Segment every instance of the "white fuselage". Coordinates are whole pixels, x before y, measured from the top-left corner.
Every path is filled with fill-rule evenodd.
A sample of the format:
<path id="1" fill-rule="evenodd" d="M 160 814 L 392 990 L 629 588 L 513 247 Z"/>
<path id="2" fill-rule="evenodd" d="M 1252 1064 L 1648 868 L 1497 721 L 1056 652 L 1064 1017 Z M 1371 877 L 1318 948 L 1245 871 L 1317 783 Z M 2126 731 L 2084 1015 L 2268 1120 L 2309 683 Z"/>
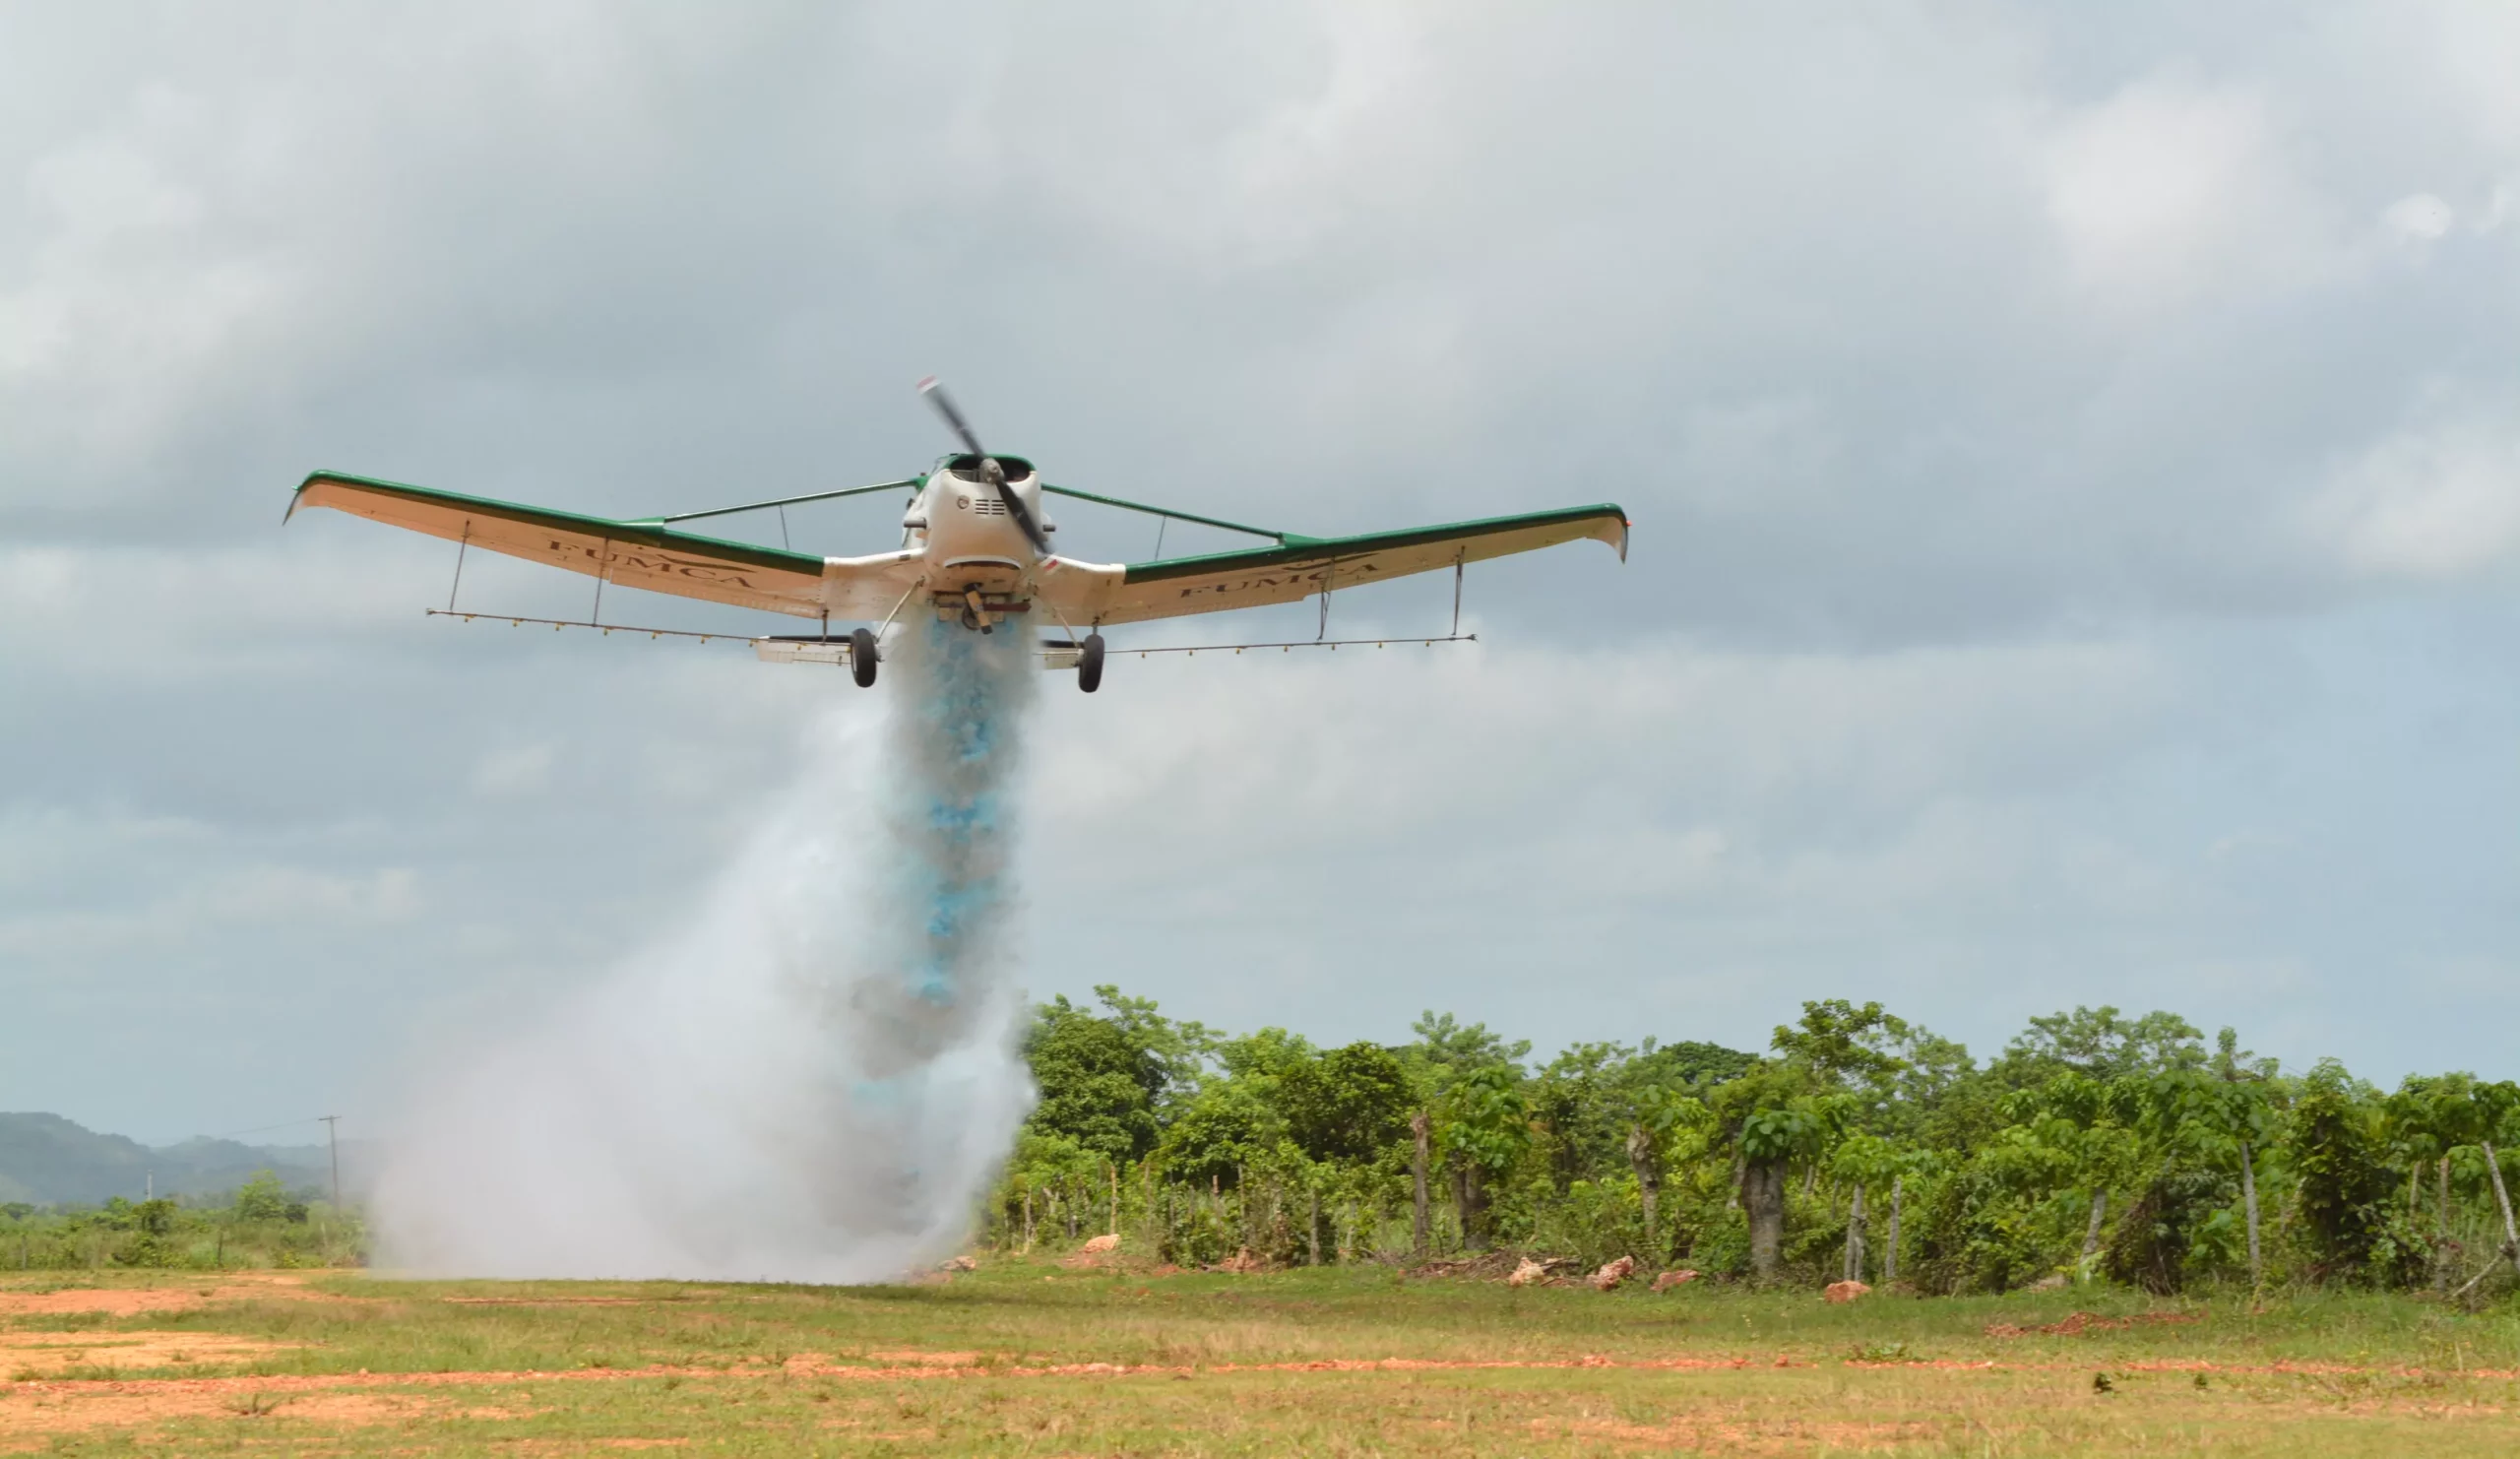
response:
<path id="1" fill-rule="evenodd" d="M 1004 502 L 994 482 L 979 469 L 940 467 L 931 473 L 904 518 L 905 546 L 918 550 L 927 563 L 931 588 L 940 593 L 976 590 L 991 597 L 1028 598 L 1039 554 Z M 1045 535 L 1055 530 L 1042 513 L 1040 476 L 1028 463 L 1009 459 L 1009 487 Z"/>
<path id="2" fill-rule="evenodd" d="M 832 581 L 850 586 L 831 600 L 832 616 L 876 619 L 888 625 L 914 603 L 928 603 L 940 616 L 981 629 L 1040 610 L 1041 629 L 1091 627 L 1100 603 L 1126 575 L 1122 565 L 1081 562 L 1037 550 L 996 487 L 971 457 L 949 458 L 921 478 L 901 522 L 905 533 L 900 548 L 864 557 L 826 559 Z M 1043 513 L 1044 491 L 1038 471 L 1020 458 L 1000 457 L 1010 489 L 1045 536 L 1056 530 Z"/>

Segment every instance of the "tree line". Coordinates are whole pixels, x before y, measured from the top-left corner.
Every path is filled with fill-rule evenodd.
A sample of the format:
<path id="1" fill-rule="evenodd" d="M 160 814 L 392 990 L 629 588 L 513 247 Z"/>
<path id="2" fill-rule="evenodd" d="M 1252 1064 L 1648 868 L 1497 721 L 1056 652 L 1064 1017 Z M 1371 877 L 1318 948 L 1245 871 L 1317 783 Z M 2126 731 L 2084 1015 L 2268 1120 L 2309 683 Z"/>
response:
<path id="1" fill-rule="evenodd" d="M 272 1171 L 263 1170 L 222 1199 L 161 1196 L 135 1202 L 118 1195 L 95 1207 L 16 1202 L 0 1204 L 0 1269 L 165 1268 L 209 1269 L 356 1265 L 364 1262 L 366 1228 L 356 1211 L 335 1209 L 312 1187 L 291 1192 Z"/>
<path id="2" fill-rule="evenodd" d="M 1482 1026 L 1428 1012 L 1406 1044 L 1321 1047 L 1279 1027 L 1231 1037 L 1102 985 L 1091 1006 L 1059 997 L 1037 1008 L 1024 1049 L 1040 1096 L 985 1212 L 985 1241 L 1020 1248 L 1116 1231 L 1179 1264 L 1437 1261 L 1503 1252 L 1693 1268 L 1710 1278 L 1810 1284 L 1853 1278 L 1943 1295 L 2104 1280 L 2166 1295 L 2228 1284 L 2431 1288 L 2477 1300 L 2510 1290 L 2520 1266 L 2507 1149 L 2520 1141 L 2520 1086 L 2460 1073 L 2411 1077 L 2385 1092 L 2330 1059 L 2295 1073 L 2169 1013 L 2081 1007 L 2033 1020 L 1990 1060 L 1868 1002 L 1812 1001 L 1757 1054 L 1699 1042 L 1581 1043 L 1544 1061 Z"/>

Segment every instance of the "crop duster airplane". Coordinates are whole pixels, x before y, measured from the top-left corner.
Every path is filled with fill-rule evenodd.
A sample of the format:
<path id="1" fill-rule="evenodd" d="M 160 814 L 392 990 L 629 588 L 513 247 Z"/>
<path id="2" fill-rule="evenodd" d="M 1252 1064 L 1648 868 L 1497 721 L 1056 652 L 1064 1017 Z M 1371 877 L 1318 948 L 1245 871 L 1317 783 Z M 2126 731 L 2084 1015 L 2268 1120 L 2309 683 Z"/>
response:
<path id="1" fill-rule="evenodd" d="M 1027 458 L 989 454 L 933 378 L 919 386 L 964 447 L 918 477 L 698 512 L 619 521 L 514 504 L 330 472 L 317 472 L 301 482 L 290 505 L 330 508 L 459 542 L 473 546 L 597 577 L 603 582 L 820 620 L 821 634 L 753 640 L 763 658 L 849 664 L 858 686 L 874 683 L 885 631 L 914 603 L 979 633 L 1040 610 L 1069 635 L 1043 644 L 1049 666 L 1075 668 L 1081 690 L 1098 689 L 1104 661 L 1103 626 L 1289 603 L 1330 592 L 1586 539 L 1608 542 L 1625 559 L 1629 523 L 1619 506 L 1603 504 L 1351 537 L 1314 538 L 1248 527 L 1047 484 Z M 826 557 L 699 536 L 678 525 L 700 519 L 903 489 L 911 493 L 898 548 L 857 557 Z M 1270 539 L 1266 546 L 1128 564 L 1084 562 L 1055 552 L 1044 495 L 1062 496 Z M 832 619 L 873 623 L 834 637 Z"/>

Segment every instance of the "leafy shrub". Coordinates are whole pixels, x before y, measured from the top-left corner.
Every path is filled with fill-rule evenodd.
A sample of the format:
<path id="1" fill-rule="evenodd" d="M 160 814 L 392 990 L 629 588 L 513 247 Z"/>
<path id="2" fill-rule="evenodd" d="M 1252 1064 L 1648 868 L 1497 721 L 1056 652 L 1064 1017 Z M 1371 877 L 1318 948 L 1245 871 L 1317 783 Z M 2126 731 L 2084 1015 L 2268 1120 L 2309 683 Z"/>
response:
<path id="1" fill-rule="evenodd" d="M 2191 1266 L 2191 1253 L 2216 1218 L 2238 1196 L 2237 1178 L 2218 1171 L 2189 1167 L 2165 1172 L 2156 1177 L 2118 1223 L 2117 1231 L 2107 1248 L 2102 1270 L 2110 1279 L 2161 1295 L 2178 1292 L 2202 1272 Z"/>

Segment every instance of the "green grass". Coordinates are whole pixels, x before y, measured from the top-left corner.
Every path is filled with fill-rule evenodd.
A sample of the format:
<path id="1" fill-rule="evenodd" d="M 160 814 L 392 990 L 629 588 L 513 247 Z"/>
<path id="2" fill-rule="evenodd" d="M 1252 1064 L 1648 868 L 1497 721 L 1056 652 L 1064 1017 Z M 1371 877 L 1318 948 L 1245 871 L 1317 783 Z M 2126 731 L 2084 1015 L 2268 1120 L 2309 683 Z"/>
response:
<path id="1" fill-rule="evenodd" d="M 578 1452 L 639 1439 L 712 1453 L 1181 1454 L 1971 1453 L 2506 1454 L 2520 1448 L 2520 1382 L 2488 1370 L 2520 1371 L 2520 1311 L 2471 1313 L 2413 1299 L 2316 1294 L 2173 1304 L 2109 1291 L 1826 1304 L 1811 1293 L 1757 1294 L 1693 1286 L 1666 1296 L 1399 1279 L 1379 1268 L 1161 1277 L 1005 1261 L 941 1285 L 854 1289 L 679 1284 L 394 1282 L 363 1275 L 310 1275 L 299 1297 L 245 1295 L 179 1311 L 115 1315 L 8 1310 L 7 1296 L 39 1285 L 0 1280 L 0 1344 L 41 1333 L 216 1335 L 284 1345 L 246 1362 L 113 1371 L 120 1383 L 0 1382 L 0 1449 L 356 1454 Z M 2057 1324 L 2078 1311 L 2106 1319 L 2177 1317 L 2063 1334 L 1991 1335 Z M 920 1376 L 903 1353 L 972 1355 Z M 220 1279 L 160 1274 L 154 1285 L 199 1293 Z M 1447 1366 L 1299 1367 L 1391 1360 Z M 1136 1371 L 1061 1371 L 1096 1363 Z"/>

